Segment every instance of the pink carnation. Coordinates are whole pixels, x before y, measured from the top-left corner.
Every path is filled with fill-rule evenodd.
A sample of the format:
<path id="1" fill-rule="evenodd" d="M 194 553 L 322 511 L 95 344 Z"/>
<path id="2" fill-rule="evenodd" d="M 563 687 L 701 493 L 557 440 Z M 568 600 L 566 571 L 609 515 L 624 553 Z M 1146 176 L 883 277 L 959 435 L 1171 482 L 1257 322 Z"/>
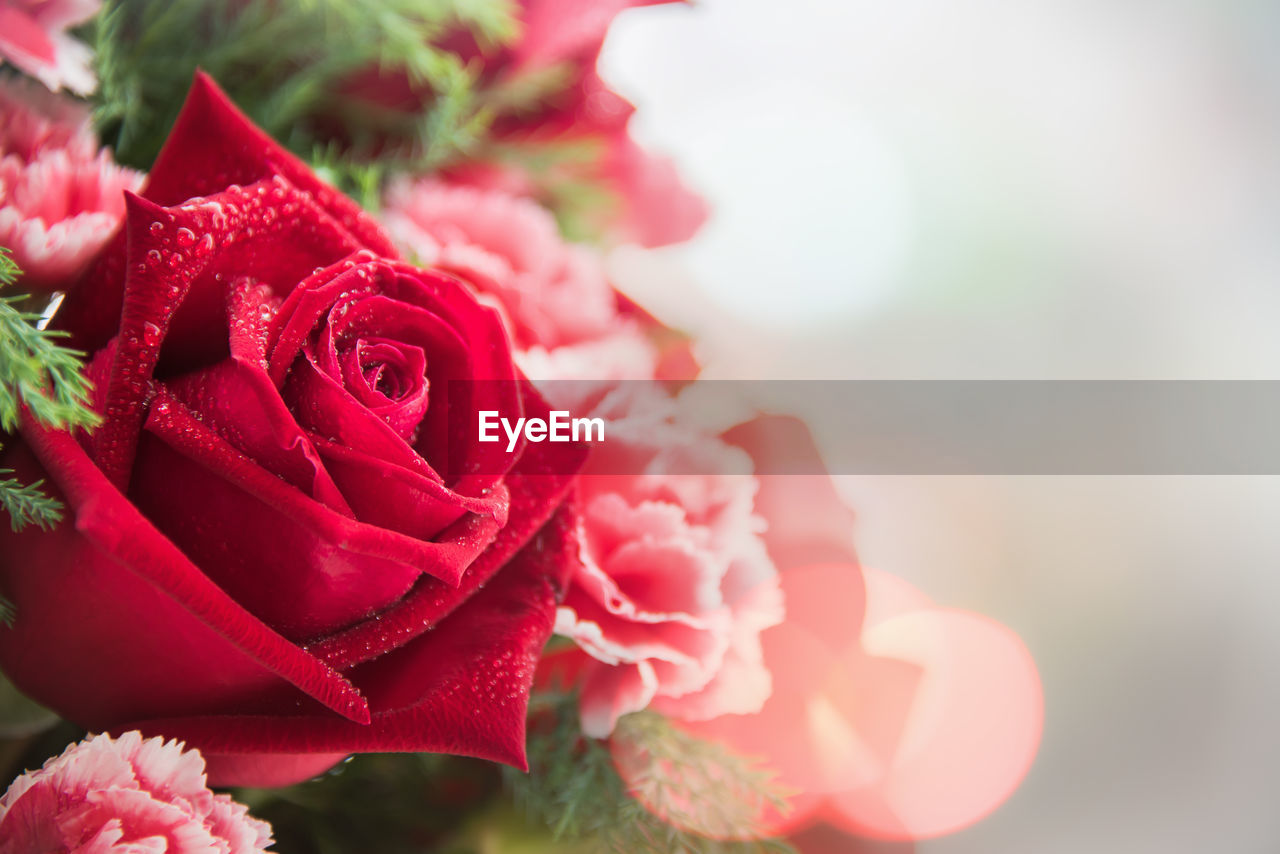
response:
<path id="1" fill-rule="evenodd" d="M 658 355 L 637 321 L 621 312 L 618 296 L 608 281 L 600 256 L 589 248 L 564 242 L 552 215 L 533 201 L 498 190 L 452 185 L 431 179 L 396 182 L 386 194 L 383 221 L 395 239 L 424 264 L 444 268 L 466 279 L 497 303 L 524 358 L 522 363 L 535 379 L 565 378 L 592 379 L 650 378 Z"/>
<path id="2" fill-rule="evenodd" d="M 68 35 L 65 31 L 91 19 L 100 8 L 101 0 L 0 0 L 0 62 L 7 60 L 54 91 L 64 87 L 80 95 L 87 95 L 95 89 L 96 81 L 90 66 L 93 55 L 87 46 Z"/>
<path id="3" fill-rule="evenodd" d="M 610 442 L 600 446 L 580 481 L 582 562 L 557 613 L 556 631 L 571 638 L 595 660 L 588 665 L 581 684 L 581 716 L 584 733 L 597 738 L 608 735 L 621 715 L 649 707 L 680 720 L 703 720 L 725 714 L 757 712 L 771 693 L 771 677 L 763 662 L 759 633 L 783 620 L 783 603 L 777 573 L 760 536 L 764 524 L 754 512 L 755 478 L 742 474 L 685 474 L 681 472 L 749 471 L 746 455 L 714 438 L 677 425 L 671 417 L 670 401 L 650 386 L 643 397 L 632 388 L 618 388 L 592 413 L 609 419 Z"/>
<path id="4" fill-rule="evenodd" d="M 49 291 L 63 288 L 87 266 L 117 228 L 124 214 L 124 190 L 137 190 L 144 176 L 115 164 L 107 150 L 99 150 L 85 109 L 76 103 L 17 80 L 0 82 L 0 220 L 0 246 L 8 247 L 24 273 L 20 286 L 29 291 Z"/>
<path id="5" fill-rule="evenodd" d="M 270 825 L 247 815 L 247 808 L 224 795 L 216 795 L 206 786 L 205 763 L 198 751 L 184 751 L 181 743 L 157 737 L 145 740 L 136 730 L 115 738 L 99 734 L 71 746 L 40 769 L 18 777 L 0 800 L 0 854 L 227 854 L 255 854 L 272 844 Z"/>

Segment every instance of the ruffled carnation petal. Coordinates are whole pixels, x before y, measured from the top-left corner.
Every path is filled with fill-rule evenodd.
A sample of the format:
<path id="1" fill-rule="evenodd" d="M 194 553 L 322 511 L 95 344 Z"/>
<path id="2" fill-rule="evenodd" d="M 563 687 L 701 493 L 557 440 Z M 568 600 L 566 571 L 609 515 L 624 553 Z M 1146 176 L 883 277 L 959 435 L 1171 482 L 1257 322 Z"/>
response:
<path id="1" fill-rule="evenodd" d="M 101 4 L 99 0 L 9 0 L 0 10 L 0 59 L 6 59 L 47 86 L 51 91 L 66 88 L 80 95 L 90 94 L 97 85 L 91 68 L 92 53 L 87 46 L 66 34 L 65 30 L 86 21 L 96 13 Z"/>
<path id="2" fill-rule="evenodd" d="M 674 420 L 674 401 L 653 389 L 623 386 L 605 394 L 591 412 L 611 419 L 610 444 L 598 448 L 581 478 L 583 560 L 557 613 L 557 632 L 573 639 L 596 662 L 589 668 L 580 711 L 592 734 L 608 734 L 619 715 L 650 705 L 672 716 L 692 720 L 758 710 L 770 694 L 771 682 L 760 645 L 760 632 L 782 621 L 783 605 L 777 574 L 760 535 L 763 526 L 754 509 L 756 481 L 748 475 L 724 475 L 706 467 L 745 464 L 742 452 Z"/>
<path id="3" fill-rule="evenodd" d="M 145 739 L 135 730 L 114 738 L 101 734 L 71 746 L 37 770 L 20 776 L 0 800 L 0 854 L 54 851 L 96 854 L 260 854 L 273 842 L 269 825 L 249 816 L 246 808 L 224 795 L 215 796 L 206 785 L 205 762 L 198 751 L 185 751 L 180 743 L 159 738 Z"/>
<path id="4" fill-rule="evenodd" d="M 387 193 L 384 221 L 395 239 L 422 261 L 451 270 L 497 298 L 511 321 L 513 336 L 521 347 L 539 346 L 552 348 L 607 337 L 618 323 L 617 299 L 606 279 L 602 261 L 586 249 L 563 242 L 551 213 L 530 200 L 500 192 L 447 184 L 431 178 L 415 182 L 399 181 Z"/>
<path id="5" fill-rule="evenodd" d="M 616 666 L 593 665 L 588 670 L 580 686 L 581 700 L 579 714 L 583 733 L 592 738 L 607 738 L 623 715 L 642 710 L 649 706 L 658 689 L 658 680 L 648 660 L 635 663 Z"/>
<path id="6" fill-rule="evenodd" d="M 29 291 L 49 291 L 68 288 L 115 233 L 125 212 L 125 192 L 135 190 L 142 184 L 142 174 L 117 166 L 105 150 L 100 152 L 91 130 L 87 112 L 79 104 L 16 80 L 0 79 L 0 113 L 5 117 L 0 132 L 0 245 L 9 248 L 23 273 L 20 286 Z"/>

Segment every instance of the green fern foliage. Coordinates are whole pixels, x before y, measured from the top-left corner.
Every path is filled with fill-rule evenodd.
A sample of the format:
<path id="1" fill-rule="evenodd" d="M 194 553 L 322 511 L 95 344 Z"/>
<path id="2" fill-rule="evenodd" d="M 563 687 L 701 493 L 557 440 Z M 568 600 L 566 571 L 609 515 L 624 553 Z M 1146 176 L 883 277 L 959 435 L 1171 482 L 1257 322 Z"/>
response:
<path id="1" fill-rule="evenodd" d="M 16 429 L 23 408 L 40 424 L 58 429 L 95 426 L 100 418 L 90 407 L 90 385 L 81 371 L 81 353 L 57 345 L 62 333 L 39 328 L 40 314 L 22 307 L 32 301 L 28 296 L 14 295 L 0 297 L 0 432 L 11 433 Z M 11 528 L 16 532 L 31 524 L 49 530 L 62 519 L 62 504 L 42 490 L 43 481 L 23 484 L 10 468 L 0 468 L 0 505 L 9 516 Z M 0 289 L 8 289 L 19 280 L 21 273 L 7 250 L 0 246 Z M 14 615 L 12 605 L 0 596 L 0 623 L 10 624 Z"/>
<path id="2" fill-rule="evenodd" d="M 627 782 L 619 775 L 608 743 L 581 735 L 576 695 L 569 693 L 536 694 L 532 701 L 528 744 L 529 774 L 504 768 L 507 785 L 531 819 L 547 823 L 555 838 L 566 843 L 585 842 L 591 850 L 621 854 L 786 854 L 794 851 L 784 840 L 765 838 L 731 842 L 680 829 L 654 815 L 644 803 L 665 809 L 670 818 L 688 818 L 672 805 L 684 802 L 690 794 L 713 811 L 735 835 L 746 835 L 762 803 L 782 804 L 768 774 L 713 744 L 682 733 L 659 715 L 643 712 L 623 717 L 613 738 L 625 740 L 648 757 L 647 769 Z M 705 816 L 693 824 L 706 826 Z"/>
<path id="3" fill-rule="evenodd" d="M 517 35 L 518 25 L 512 0 L 381 0 L 376 4 L 353 0 L 295 0 L 284 5 L 275 0 L 108 0 L 87 34 L 97 54 L 96 121 L 103 140 L 124 164 L 144 169 L 150 166 L 171 127 L 196 68 L 209 72 L 257 124 L 300 156 L 309 157 L 339 137 L 351 160 L 397 163 L 413 171 L 423 171 L 470 144 L 483 133 L 489 114 L 475 94 L 476 70 L 441 45 L 461 34 L 483 47 L 505 43 Z M 429 106 L 420 111 L 380 109 L 367 98 L 352 95 L 352 84 L 360 75 L 374 70 L 404 76 L 415 89 L 430 93 Z"/>

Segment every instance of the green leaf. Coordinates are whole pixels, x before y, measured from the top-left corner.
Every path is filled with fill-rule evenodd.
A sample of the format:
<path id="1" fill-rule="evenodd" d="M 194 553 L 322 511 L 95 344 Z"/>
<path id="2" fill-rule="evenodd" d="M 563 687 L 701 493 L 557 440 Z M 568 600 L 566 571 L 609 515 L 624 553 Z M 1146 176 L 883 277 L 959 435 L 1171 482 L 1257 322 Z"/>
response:
<path id="1" fill-rule="evenodd" d="M 0 468 L 0 504 L 9 515 L 11 527 L 15 532 L 33 524 L 42 529 L 50 530 L 62 519 L 63 508 L 60 502 L 44 493 L 40 488 L 43 484 L 43 479 L 30 484 L 22 484 L 14 477 L 12 469 Z M 5 621 L 2 615 L 0 621 Z"/>
<path id="2" fill-rule="evenodd" d="M 57 715 L 26 697 L 0 673 L 0 738 L 7 739 L 24 738 L 46 729 L 58 721 Z"/>
<path id="3" fill-rule="evenodd" d="M 448 844 L 474 818 L 485 811 L 501 793 L 499 772 L 493 763 L 438 754 L 360 754 L 315 780 L 287 787 L 270 789 L 242 788 L 234 791 L 235 799 L 247 805 L 255 816 L 271 822 L 277 842 L 274 849 L 292 854 L 344 854 L 371 850 L 383 854 L 452 854 L 456 849 Z"/>
<path id="4" fill-rule="evenodd" d="M 531 705 L 528 747 L 529 774 L 506 769 L 504 777 L 516 800 L 532 819 L 547 823 L 556 839 L 571 841 L 590 840 L 593 850 L 627 854 L 757 854 L 793 851 L 784 840 L 720 841 L 682 830 L 658 819 L 636 798 L 617 772 L 609 744 L 582 736 L 574 693 L 536 694 Z M 621 719 L 615 737 L 631 739 L 657 760 L 650 771 L 631 783 L 642 788 L 650 803 L 670 805 L 673 786 L 689 792 L 686 783 L 700 781 L 704 788 L 696 794 L 703 800 L 714 800 L 728 826 L 738 833 L 748 832 L 761 799 L 775 801 L 768 777 L 715 746 L 680 732 L 658 715 L 641 713 Z"/>
<path id="5" fill-rule="evenodd" d="M 101 419 L 90 407 L 90 384 L 81 372 L 81 353 L 59 346 L 56 342 L 64 333 L 38 328 L 41 315 L 19 307 L 31 299 L 20 295 L 0 298 L 0 431 L 11 432 L 17 427 L 20 412 L 25 408 L 37 422 L 54 429 L 93 428 Z M 50 529 L 62 519 L 62 504 L 42 491 L 43 481 L 22 484 L 11 469 L 0 468 L 0 505 L 9 516 L 12 529 L 16 531 L 33 524 L 43 529 Z M 21 273 L 5 248 L 0 247 L 0 288 L 12 287 Z M 14 617 L 12 605 L 0 595 L 0 624 L 10 625 Z"/>
<path id="6" fill-rule="evenodd" d="M 599 172 L 606 153 L 604 141 L 598 138 L 580 137 L 521 142 L 517 144 L 490 141 L 480 152 L 480 156 L 519 170 L 527 177 L 539 202 L 552 211 L 565 238 L 574 242 L 602 242 L 602 225 L 617 214 L 623 201 Z"/>
<path id="7" fill-rule="evenodd" d="M 0 298 L 0 430 L 11 432 L 16 428 L 21 407 L 26 406 L 38 422 L 57 429 L 96 426 L 100 418 L 89 406 L 90 385 L 81 372 L 82 353 L 59 346 L 56 341 L 67 333 L 39 328 L 40 314 L 22 310 L 19 306 L 29 299 L 20 295 Z M 17 269 L 6 249 L 0 248 L 0 288 L 11 285 L 17 280 Z"/>
<path id="8" fill-rule="evenodd" d="M 254 122 L 303 158 L 338 142 L 350 160 L 382 163 L 387 170 L 421 171 L 466 147 L 488 126 L 489 112 L 475 95 L 475 73 L 457 55 L 441 46 L 449 36 L 468 32 L 484 48 L 509 43 L 519 32 L 513 0 L 382 0 L 374 5 L 360 0 L 298 0 L 284 5 L 274 0 L 108 0 L 88 35 L 96 51 L 99 80 L 94 117 L 101 135 L 121 163 L 145 169 L 152 163 L 175 119 L 196 68 L 210 73 Z M 353 77 L 371 69 L 403 74 L 422 92 L 424 106 L 419 113 L 380 107 L 348 89 Z"/>

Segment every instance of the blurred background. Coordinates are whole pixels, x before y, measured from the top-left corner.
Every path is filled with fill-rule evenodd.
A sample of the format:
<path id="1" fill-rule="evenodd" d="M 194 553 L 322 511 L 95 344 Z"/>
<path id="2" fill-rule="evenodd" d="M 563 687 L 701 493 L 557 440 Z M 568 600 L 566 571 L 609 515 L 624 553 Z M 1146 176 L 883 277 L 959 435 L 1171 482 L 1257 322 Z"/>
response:
<path id="1" fill-rule="evenodd" d="M 654 7 L 621 15 L 605 48 L 604 76 L 641 108 L 632 126 L 640 141 L 675 156 L 692 185 L 711 197 L 715 218 L 692 244 L 658 251 L 618 250 L 610 260 L 618 283 L 666 320 L 700 335 L 707 377 L 767 379 L 1280 379 L 1280 3 L 1273 0 L 902 0 L 890 4 L 853 0 L 700 0 L 692 7 Z M 1045 742 L 1027 780 L 1006 805 L 973 828 L 917 847 L 921 854 L 1275 851 L 1280 837 L 1280 737 L 1275 726 L 1280 693 L 1280 479 L 1264 477 L 846 477 L 839 486 L 859 513 L 858 543 L 866 564 L 904 576 L 944 605 L 977 610 L 1012 626 L 1027 642 L 1041 670 L 1046 698 Z"/>

